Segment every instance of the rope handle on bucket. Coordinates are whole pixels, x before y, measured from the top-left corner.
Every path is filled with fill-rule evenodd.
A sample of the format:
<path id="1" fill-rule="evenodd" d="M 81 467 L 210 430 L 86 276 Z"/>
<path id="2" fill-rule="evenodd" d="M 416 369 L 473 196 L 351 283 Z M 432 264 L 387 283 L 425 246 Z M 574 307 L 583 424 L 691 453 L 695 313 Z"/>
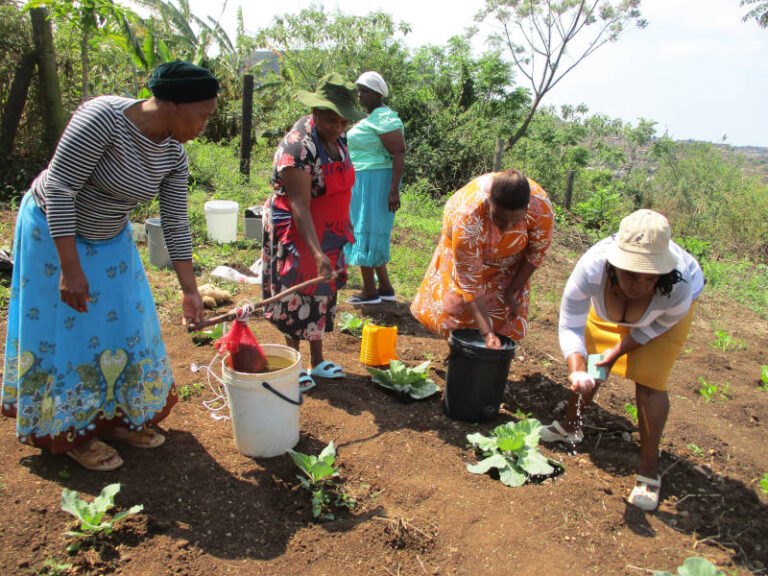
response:
<path id="1" fill-rule="evenodd" d="M 297 406 L 303 405 L 304 398 L 301 388 L 299 391 L 299 400 L 297 401 L 290 398 L 286 396 L 277 390 L 273 387 L 267 382 L 263 380 L 262 386 L 280 398 L 288 402 Z"/>
<path id="2" fill-rule="evenodd" d="M 256 303 L 251 303 L 224 314 L 203 320 L 197 323 L 188 323 L 187 328 L 188 332 L 197 332 L 204 328 L 224 322 L 235 320 L 245 321 L 249 316 L 257 311 L 261 307 L 279 300 L 290 294 L 327 279 L 321 275 L 317 277 L 291 287 L 273 296 Z M 334 276 L 343 272 L 343 269 L 334 270 Z"/>

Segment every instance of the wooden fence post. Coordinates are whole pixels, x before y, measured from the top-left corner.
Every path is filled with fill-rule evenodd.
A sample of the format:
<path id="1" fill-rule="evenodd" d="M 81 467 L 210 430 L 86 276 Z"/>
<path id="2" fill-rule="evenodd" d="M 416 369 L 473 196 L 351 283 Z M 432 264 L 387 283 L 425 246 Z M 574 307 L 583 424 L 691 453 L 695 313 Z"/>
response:
<path id="1" fill-rule="evenodd" d="M 575 175 L 576 174 L 574 170 L 570 170 L 567 175 L 566 187 L 565 198 L 565 209 L 570 210 L 571 206 Z"/>
<path id="2" fill-rule="evenodd" d="M 240 171 L 245 177 L 247 183 L 250 179 L 250 159 L 252 147 L 252 128 L 254 77 L 250 74 L 244 74 L 243 79 L 241 124 L 240 161 Z"/>

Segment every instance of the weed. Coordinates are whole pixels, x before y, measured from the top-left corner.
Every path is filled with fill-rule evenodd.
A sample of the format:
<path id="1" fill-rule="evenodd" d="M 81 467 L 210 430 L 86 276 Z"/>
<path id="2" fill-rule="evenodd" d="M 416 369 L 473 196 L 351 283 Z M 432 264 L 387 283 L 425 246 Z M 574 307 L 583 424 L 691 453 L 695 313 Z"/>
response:
<path id="1" fill-rule="evenodd" d="M 70 474 L 68 470 L 66 469 L 62 469 L 58 471 L 58 477 L 64 480 L 68 480 L 70 478 Z"/>
<path id="2" fill-rule="evenodd" d="M 290 449 L 288 451 L 297 467 L 304 473 L 305 477 L 297 474 L 301 487 L 310 492 L 311 496 L 313 518 L 323 520 L 334 520 L 333 510 L 343 508 L 353 508 L 356 502 L 346 495 L 334 481 L 339 475 L 339 471 L 335 464 L 336 452 L 332 441 L 317 456 L 304 454 Z"/>
<path id="3" fill-rule="evenodd" d="M 88 503 L 81 499 L 76 491 L 64 489 L 62 493 L 61 504 L 61 509 L 73 515 L 80 523 L 79 529 L 67 532 L 67 535 L 79 538 L 89 538 L 100 534 L 108 535 L 114 531 L 115 524 L 121 519 L 139 512 L 143 510 L 143 505 L 136 505 L 125 511 L 117 513 L 110 519 L 106 520 L 104 517 L 107 511 L 114 507 L 114 496 L 120 491 L 120 483 L 114 483 L 103 488 L 100 494 L 92 502 Z M 74 551 L 79 548 L 79 544 L 74 544 L 69 548 Z"/>
<path id="4" fill-rule="evenodd" d="M 718 398 L 723 401 L 731 400 L 730 385 L 728 382 L 721 387 L 716 384 L 707 382 L 703 377 L 699 377 L 700 386 L 698 392 L 705 400 L 707 402 L 715 402 Z"/>
<path id="5" fill-rule="evenodd" d="M 44 562 L 42 567 L 37 572 L 38 575 L 45 576 L 57 576 L 68 573 L 72 566 L 70 563 L 60 563 L 51 558 L 47 558 Z"/>
<path id="6" fill-rule="evenodd" d="M 741 340 L 733 337 L 723 330 L 716 330 L 715 333 L 716 340 L 709 342 L 710 346 L 718 350 L 727 351 L 737 351 L 746 349 L 746 344 Z"/>
<path id="7" fill-rule="evenodd" d="M 768 392 L 768 365 L 761 365 L 761 374 L 760 378 L 759 389 L 765 392 Z"/>
<path id="8" fill-rule="evenodd" d="M 629 417 L 633 423 L 638 424 L 638 409 L 634 404 L 630 403 L 626 403 L 624 407 L 625 412 Z"/>
<path id="9" fill-rule="evenodd" d="M 762 478 L 763 479 L 760 479 L 759 483 L 761 490 L 764 494 L 768 494 L 768 473 L 765 473 Z"/>
<path id="10" fill-rule="evenodd" d="M 178 397 L 183 401 L 187 401 L 194 396 L 198 395 L 205 386 L 201 383 L 192 383 L 192 384 L 180 386 L 177 390 Z"/>
<path id="11" fill-rule="evenodd" d="M 519 408 L 517 408 L 513 414 L 512 417 L 517 421 L 523 421 L 528 419 L 532 416 L 531 412 L 526 413 L 524 412 Z"/>
<path id="12" fill-rule="evenodd" d="M 690 443 L 686 445 L 688 446 L 687 447 L 695 457 L 702 457 L 704 454 L 704 450 L 699 447 L 696 444 Z"/>

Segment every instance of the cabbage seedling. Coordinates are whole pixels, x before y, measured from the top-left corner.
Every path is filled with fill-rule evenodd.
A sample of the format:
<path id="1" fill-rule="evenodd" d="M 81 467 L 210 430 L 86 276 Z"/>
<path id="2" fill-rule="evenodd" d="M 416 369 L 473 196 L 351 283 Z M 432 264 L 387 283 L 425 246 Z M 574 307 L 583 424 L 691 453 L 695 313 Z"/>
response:
<path id="1" fill-rule="evenodd" d="M 109 520 L 104 518 L 107 511 L 114 507 L 114 497 L 119 491 L 121 487 L 118 482 L 104 487 L 99 496 L 89 503 L 81 499 L 76 491 L 64 489 L 62 493 L 61 504 L 61 509 L 73 515 L 80 523 L 79 530 L 66 532 L 68 536 L 87 537 L 98 534 L 108 535 L 113 532 L 115 523 L 124 518 L 142 511 L 144 505 L 136 505 L 125 511 L 116 514 Z"/>
<path id="2" fill-rule="evenodd" d="M 494 468 L 498 470 L 499 478 L 505 485 L 513 487 L 521 486 L 533 476 L 549 476 L 556 472 L 555 466 L 562 467 L 548 459 L 538 451 L 541 423 L 535 419 L 529 419 L 518 422 L 509 422 L 494 429 L 486 437 L 480 433 L 467 434 L 467 440 L 485 457 L 475 464 L 468 464 L 467 468 L 470 473 L 483 474 Z"/>
<path id="3" fill-rule="evenodd" d="M 370 322 L 368 318 L 360 318 L 348 312 L 343 312 L 340 316 L 341 321 L 338 325 L 341 332 L 345 332 L 357 338 L 362 338 L 363 327 Z"/>
<path id="4" fill-rule="evenodd" d="M 684 562 L 676 571 L 679 576 L 725 576 L 724 572 L 720 571 L 717 567 L 707 560 L 703 558 L 695 557 L 689 557 Z M 652 576 L 675 576 L 667 571 L 654 571 Z"/>
<path id="5" fill-rule="evenodd" d="M 441 390 L 428 376 L 430 361 L 426 361 L 412 368 L 397 360 L 390 360 L 389 369 L 385 370 L 369 367 L 367 369 L 375 383 L 403 395 L 407 395 L 414 399 L 418 400 L 426 398 Z"/>
<path id="6" fill-rule="evenodd" d="M 339 488 L 333 481 L 339 476 L 339 471 L 335 464 L 336 452 L 332 441 L 317 456 L 304 454 L 290 449 L 288 451 L 297 467 L 303 472 L 305 476 L 297 475 L 302 488 L 310 492 L 312 497 L 312 513 L 314 519 L 334 520 L 333 508 L 353 508 L 355 503 L 345 494 Z"/>

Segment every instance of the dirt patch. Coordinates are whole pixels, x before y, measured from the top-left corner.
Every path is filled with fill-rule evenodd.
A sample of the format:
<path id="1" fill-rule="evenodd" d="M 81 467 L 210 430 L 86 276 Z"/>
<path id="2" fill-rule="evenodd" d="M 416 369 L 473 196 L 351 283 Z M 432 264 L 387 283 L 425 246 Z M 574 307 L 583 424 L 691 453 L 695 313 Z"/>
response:
<path id="1" fill-rule="evenodd" d="M 16 443 L 13 420 L 0 419 L 0 574 L 38 574 L 47 558 L 68 565 L 71 574 L 297 574 L 412 575 L 435 574 L 642 574 L 644 569 L 672 570 L 690 555 L 701 555 L 738 574 L 764 573 L 768 562 L 768 506 L 756 483 L 768 469 L 766 462 L 768 394 L 758 388 L 760 366 L 768 363 L 768 326 L 742 307 L 703 296 L 690 339 L 671 376 L 671 415 L 662 443 L 663 501 L 657 513 L 645 514 L 625 503 L 635 475 L 637 431 L 623 407 L 634 400 L 631 382 L 612 377 L 586 415 L 586 438 L 577 453 L 559 448 L 543 450 L 566 467 L 558 478 L 512 490 L 489 476 L 468 474 L 465 464 L 476 461 L 465 435 L 510 420 L 518 410 L 546 422 L 562 408 L 565 370 L 557 345 L 557 307 L 562 286 L 576 258 L 559 244 L 536 279 L 531 330 L 512 365 L 501 414 L 494 423 L 475 426 L 447 419 L 439 396 L 420 402 L 403 402 L 372 383 L 359 358 L 359 339 L 335 332 L 326 341 L 327 356 L 345 367 L 349 376 L 341 380 L 319 380 L 302 405 L 300 451 L 316 453 L 331 440 L 336 444 L 345 487 L 358 506 L 325 523 L 314 523 L 306 492 L 296 489 L 296 469 L 288 456 L 253 460 L 235 451 L 230 422 L 213 420 L 200 401 L 212 397 L 207 389 L 178 404 L 163 425 L 170 441 L 156 451 L 119 447 L 127 463 L 114 473 L 98 474 L 83 470 L 67 459 Z M 118 506 L 144 504 L 144 512 L 124 522 L 112 536 L 68 556 L 64 532 L 71 527 L 70 516 L 60 510 L 61 490 L 67 487 L 93 497 L 110 482 L 121 482 Z M 407 301 L 367 307 L 362 311 L 378 322 L 399 326 L 398 352 L 406 364 L 433 358 L 432 379 L 444 385 L 447 344 L 429 334 L 409 316 Z M 193 389 L 203 378 L 189 370 L 191 363 L 208 363 L 214 355 L 211 346 L 195 347 L 180 325 L 171 296 L 162 316 L 164 333 L 178 386 Z M 719 326 L 748 343 L 745 350 L 724 353 L 710 345 Z M 729 397 L 707 404 L 697 392 L 700 378 L 729 387 Z M 281 335 L 259 317 L 250 322 L 261 342 L 282 342 Z M 167 273 L 149 272 L 152 286 L 170 294 L 176 281 Z M 258 299 L 261 290 L 250 287 L 237 296 Z"/>

